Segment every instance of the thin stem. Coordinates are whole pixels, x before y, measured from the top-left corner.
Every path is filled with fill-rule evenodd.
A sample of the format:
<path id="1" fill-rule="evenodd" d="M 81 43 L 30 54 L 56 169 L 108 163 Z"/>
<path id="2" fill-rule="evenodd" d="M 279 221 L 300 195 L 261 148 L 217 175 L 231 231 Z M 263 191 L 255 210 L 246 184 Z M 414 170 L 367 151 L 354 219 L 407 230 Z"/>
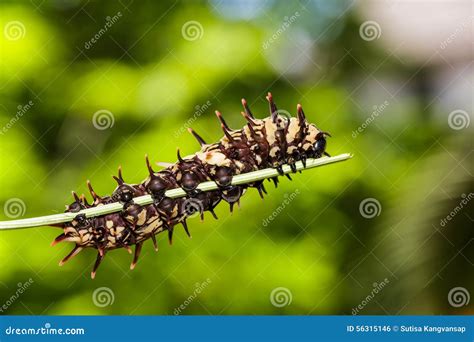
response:
<path id="1" fill-rule="evenodd" d="M 84 214 L 88 217 L 93 217 L 111 213 L 121 211 L 123 207 L 122 203 L 117 202 L 86 209 L 75 213 L 65 213 L 25 219 L 6 221 L 0 222 L 0 230 L 21 229 L 62 223 L 72 221 L 78 214 Z M 232 180 L 232 185 L 238 185 L 250 183 L 272 177 L 279 176 L 278 171 L 274 167 L 260 170 L 234 176 Z M 307 159 L 305 168 L 301 162 L 296 163 L 296 170 L 304 170 L 350 159 L 352 155 L 347 153 L 332 157 L 326 157 L 315 159 Z M 180 188 L 170 190 L 166 191 L 165 196 L 172 198 L 176 198 L 186 196 L 186 193 Z M 211 181 L 199 184 L 198 189 L 204 191 L 210 191 L 218 189 L 217 183 Z M 154 202 L 150 195 L 139 196 L 134 198 L 134 202 L 141 205 L 148 205 Z M 292 172 L 290 166 L 284 164 L 283 171 L 286 174 Z"/>

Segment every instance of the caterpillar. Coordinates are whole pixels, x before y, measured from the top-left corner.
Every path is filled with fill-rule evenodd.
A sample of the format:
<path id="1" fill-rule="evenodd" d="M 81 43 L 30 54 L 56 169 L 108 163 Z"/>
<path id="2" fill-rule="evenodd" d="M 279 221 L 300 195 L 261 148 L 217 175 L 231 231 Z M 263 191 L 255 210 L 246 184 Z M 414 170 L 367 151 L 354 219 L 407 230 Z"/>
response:
<path id="1" fill-rule="evenodd" d="M 159 172 L 153 170 L 149 158 L 145 155 L 148 177 L 139 184 L 127 184 L 124 180 L 121 167 L 119 167 L 118 176 L 112 176 L 118 184 L 111 195 L 99 196 L 87 180 L 87 185 L 92 198 L 91 204 L 84 195 L 79 196 L 73 191 L 74 202 L 66 206 L 66 212 L 79 214 L 71 221 L 59 225 L 64 231 L 52 242 L 53 246 L 60 242 L 73 242 L 76 246 L 59 262 L 60 267 L 87 247 L 99 250 L 90 277 L 95 277 L 98 268 L 108 251 L 124 247 L 132 255 L 131 246 L 135 246 L 130 269 L 135 269 L 144 241 L 151 239 L 157 252 L 156 234 L 167 231 L 169 244 L 172 244 L 174 228 L 177 224 L 181 224 L 186 234 L 191 237 L 186 220 L 190 216 L 197 214 L 203 217 L 205 211 L 209 211 L 213 217 L 217 219 L 214 209 L 222 199 L 229 204 L 231 213 L 235 204 L 240 204 L 240 198 L 248 188 L 255 188 L 262 198 L 267 193 L 262 180 L 243 185 L 232 185 L 232 176 L 269 167 L 276 169 L 280 175 L 284 175 L 282 165 L 287 164 L 296 172 L 295 162 L 300 161 L 306 166 L 306 158 L 319 158 L 323 155 L 330 156 L 326 151 L 326 138 L 331 134 L 318 129 L 316 125 L 307 122 L 302 106 L 297 104 L 297 117 L 284 116 L 278 109 L 270 92 L 266 97 L 269 104 L 270 116 L 262 119 L 256 118 L 251 111 L 246 100 L 241 100 L 244 109 L 241 113 L 247 123 L 241 130 L 230 129 L 219 110 L 216 114 L 224 135 L 217 143 L 208 144 L 191 128 L 187 129 L 196 139 L 201 149 L 193 155 L 182 157 L 178 148 L 176 163 L 167 166 Z M 121 211 L 91 218 L 79 213 L 81 210 L 119 201 L 124 206 Z M 165 196 L 165 191 L 180 187 L 185 191 L 186 196 L 181 198 L 170 198 Z M 217 190 L 203 192 L 198 189 L 199 183 L 213 180 L 218 186 Z M 134 204 L 134 197 L 150 194 L 154 203 L 147 205 Z M 272 177 L 275 188 L 278 184 L 278 177 Z"/>

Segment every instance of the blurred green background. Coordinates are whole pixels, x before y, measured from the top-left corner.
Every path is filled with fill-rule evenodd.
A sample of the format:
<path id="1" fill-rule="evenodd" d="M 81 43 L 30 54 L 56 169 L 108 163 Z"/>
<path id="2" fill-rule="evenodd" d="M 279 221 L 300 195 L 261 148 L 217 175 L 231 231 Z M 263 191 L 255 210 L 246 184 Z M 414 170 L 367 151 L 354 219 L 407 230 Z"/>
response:
<path id="1" fill-rule="evenodd" d="M 472 9 L 470 1 L 409 2 L 359 1 L 159 1 L 102 1 L 56 0 L 48 1 L 2 1 L 0 8 L 0 154 L 0 220 L 60 213 L 71 200 L 70 191 L 86 192 L 85 180 L 90 179 L 99 194 L 110 193 L 116 185 L 111 177 L 122 164 L 126 181 L 139 182 L 147 176 L 143 158 L 147 152 L 153 161 L 175 162 L 177 146 L 187 155 L 197 151 L 198 145 L 184 129 L 190 125 L 208 141 L 216 141 L 222 134 L 213 111 L 219 109 L 233 128 L 242 127 L 240 99 L 245 96 L 257 117 L 268 116 L 265 93 L 271 90 L 278 106 L 295 115 L 297 102 L 303 105 L 309 121 L 332 133 L 327 150 L 333 155 L 347 152 L 355 154 L 353 160 L 296 174 L 293 182 L 283 179 L 276 190 L 267 182 L 268 196 L 262 202 L 255 190 L 247 191 L 240 209 L 230 216 L 227 204 L 219 205 L 217 222 L 208 213 L 203 223 L 198 218 L 188 221 L 194 238 L 188 239 L 180 227 L 170 248 L 163 234 L 158 236 L 160 251 L 155 254 L 150 243 L 145 244 L 137 269 L 129 271 L 131 257 L 124 249 L 108 253 L 94 281 L 89 278 L 96 251 L 87 250 L 61 268 L 56 264 L 72 247 L 68 243 L 48 247 L 60 231 L 50 227 L 0 232 L 0 314 L 473 314 L 470 294 L 474 294 L 472 183 L 472 100 L 473 90 Z"/>

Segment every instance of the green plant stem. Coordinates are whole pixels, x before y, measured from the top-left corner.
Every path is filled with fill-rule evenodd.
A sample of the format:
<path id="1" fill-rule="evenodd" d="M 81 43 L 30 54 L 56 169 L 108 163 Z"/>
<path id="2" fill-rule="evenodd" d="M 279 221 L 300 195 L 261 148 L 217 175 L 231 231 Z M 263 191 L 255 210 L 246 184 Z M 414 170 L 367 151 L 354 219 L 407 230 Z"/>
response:
<path id="1" fill-rule="evenodd" d="M 61 223 L 68 222 L 74 219 L 78 214 L 85 214 L 86 217 L 94 217 L 115 212 L 122 211 L 123 205 L 119 202 L 103 205 L 92 208 L 86 209 L 76 213 L 65 213 L 38 217 L 0 222 L 0 230 L 20 229 L 51 225 Z M 240 185 L 250 183 L 261 180 L 274 177 L 279 175 L 277 170 L 273 168 L 269 168 L 233 176 L 232 185 Z M 296 170 L 305 170 L 350 159 L 352 155 L 347 153 L 331 157 L 326 157 L 315 159 L 307 159 L 305 168 L 301 162 L 296 163 Z M 184 197 L 187 194 L 180 188 L 170 190 L 166 191 L 165 196 L 172 198 Z M 204 191 L 210 191 L 218 189 L 217 183 L 210 181 L 199 184 L 198 189 Z M 134 198 L 134 202 L 141 205 L 148 205 L 154 202 L 150 195 L 139 196 Z M 290 166 L 283 164 L 283 172 L 286 174 L 292 172 Z"/>

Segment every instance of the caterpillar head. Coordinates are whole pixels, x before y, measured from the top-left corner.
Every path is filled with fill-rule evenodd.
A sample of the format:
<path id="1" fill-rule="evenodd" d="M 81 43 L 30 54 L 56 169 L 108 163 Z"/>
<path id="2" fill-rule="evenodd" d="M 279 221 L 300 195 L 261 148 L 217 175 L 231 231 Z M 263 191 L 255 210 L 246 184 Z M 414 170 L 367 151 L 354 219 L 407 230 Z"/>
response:
<path id="1" fill-rule="evenodd" d="M 321 131 L 313 124 L 308 124 L 307 129 L 307 134 L 304 140 L 301 145 L 302 152 L 308 157 L 314 157 L 318 158 L 322 156 L 325 152 L 326 146 L 326 137 L 331 136 L 329 133 Z"/>
<path id="2" fill-rule="evenodd" d="M 326 151 L 326 137 L 330 136 L 330 134 L 326 132 L 319 132 L 316 138 L 316 142 L 314 144 L 315 157 L 316 156 L 318 157 L 324 154 L 326 154 L 325 149 Z"/>

